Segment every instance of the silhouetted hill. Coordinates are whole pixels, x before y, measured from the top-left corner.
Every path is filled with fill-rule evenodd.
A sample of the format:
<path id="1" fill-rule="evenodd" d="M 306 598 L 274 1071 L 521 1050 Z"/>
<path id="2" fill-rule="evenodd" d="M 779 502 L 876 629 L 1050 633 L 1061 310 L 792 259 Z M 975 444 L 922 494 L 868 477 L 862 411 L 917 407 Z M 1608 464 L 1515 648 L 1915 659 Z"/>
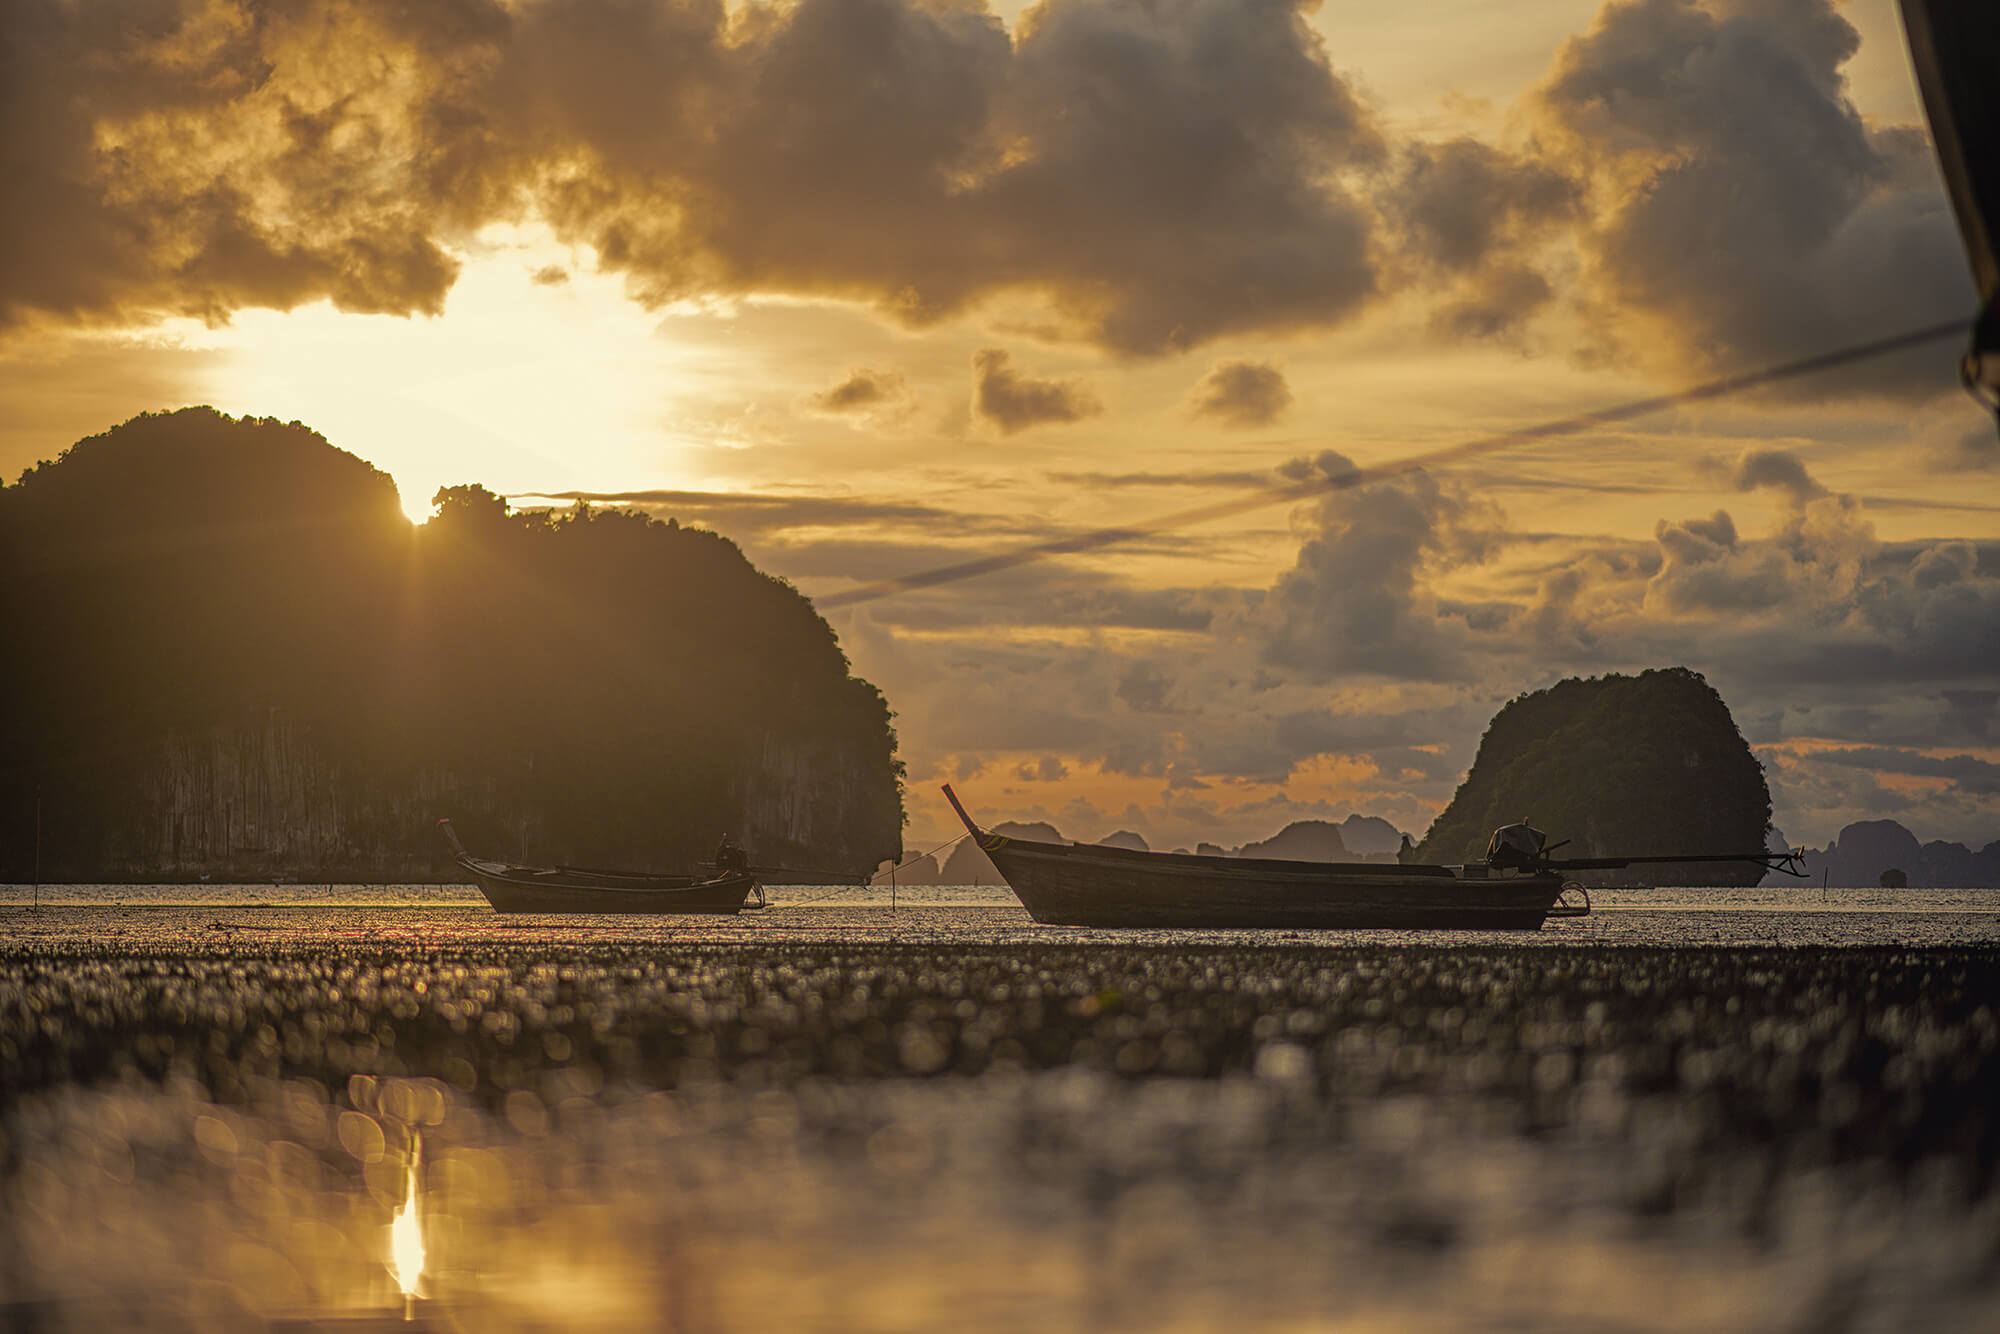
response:
<path id="1" fill-rule="evenodd" d="M 1294 821 L 1269 839 L 1245 844 L 1234 854 L 1243 857 L 1309 861 L 1338 861 L 1359 860 L 1351 855 L 1343 840 L 1340 826 L 1325 820 Z"/>
<path id="2" fill-rule="evenodd" d="M 194 410 L 146 415 L 79 443 L 0 492 L 0 632 L 18 650 L 0 657 L 0 880 L 30 874 L 34 793 L 42 793 L 45 879 L 419 879 L 440 869 L 434 820 L 449 813 L 472 848 L 551 861 L 673 867 L 707 856 L 726 830 L 764 862 L 868 867 L 900 846 L 899 763 L 881 694 L 852 675 L 831 631 L 791 586 L 756 571 L 725 537 L 624 512 L 519 514 L 478 486 L 448 488 L 430 525 L 411 527 L 390 478 L 302 426 Z"/>
<path id="3" fill-rule="evenodd" d="M 1046 842 L 1068 842 L 1054 826 L 1042 821 L 1028 822 L 1003 821 L 993 826 L 991 832 L 1014 838 Z"/>
<path id="4" fill-rule="evenodd" d="M 1879 885 L 1882 872 L 1891 868 L 1901 869 L 1911 878 L 1910 883 L 1920 883 L 1923 871 L 1921 846 L 1915 836 L 1898 822 L 1884 819 L 1851 823 L 1842 829 L 1837 839 L 1822 856 L 1824 869 L 1840 868 L 1843 882 L 1850 885 Z M 1812 866 L 1809 859 L 1808 872 L 1820 869 Z"/>
<path id="5" fill-rule="evenodd" d="M 1348 816 L 1340 825 L 1343 843 L 1352 855 L 1359 858 L 1385 857 L 1393 860 L 1401 845 L 1404 834 L 1388 821 L 1379 817 L 1365 816 L 1356 813 Z"/>
<path id="6" fill-rule="evenodd" d="M 1977 851 L 1957 842 L 1934 841 L 1920 845 L 1915 835 L 1894 819 L 1849 823 L 1825 849 L 1805 848 L 1804 863 L 1809 878 L 1804 882 L 1776 875 L 1767 878 L 1765 884 L 1825 883 L 1835 887 L 1879 887 L 1883 871 L 1894 869 L 1905 872 L 1910 888 L 2000 888 L 2000 841 L 1990 842 Z"/>
<path id="7" fill-rule="evenodd" d="M 1912 886 L 1941 888 L 2000 887 L 2000 841 L 1992 841 L 1975 851 L 1960 843 L 1939 840 L 1922 844 L 1920 869 L 1910 869 Z"/>
<path id="8" fill-rule="evenodd" d="M 1772 809 L 1764 774 L 1721 699 L 1699 674 L 1678 666 L 1629 676 L 1571 679 L 1510 701 L 1492 720 L 1469 774 L 1417 850 L 1420 861 L 1453 864 L 1482 857 L 1493 829 L 1524 818 L 1568 845 L 1559 856 L 1667 855 L 1763 849 Z M 1678 884 L 1755 884 L 1762 874 L 1756 866 L 1716 863 L 1673 867 L 1670 873 L 1591 872 L 1594 883 L 1648 883 L 1667 873 Z"/>
<path id="9" fill-rule="evenodd" d="M 1392 860 L 1403 836 L 1387 820 L 1351 814 L 1342 825 L 1319 820 L 1294 822 L 1268 839 L 1231 849 L 1203 841 L 1195 850 L 1202 855 L 1259 857 L 1312 861 Z M 956 843 L 941 864 L 934 858 L 920 858 L 898 873 L 899 883 L 956 885 L 1005 883 L 988 857 L 969 839 Z M 1071 841 L 1045 821 L 996 823 L 991 831 L 1005 836 L 1059 843 Z M 1363 857 L 1344 845 L 1342 828 L 1361 828 L 1366 838 L 1381 840 L 1381 830 L 1387 830 L 1386 851 Z M 1118 831 L 1096 840 L 1100 844 L 1140 851 L 1150 850 L 1145 838 L 1133 831 Z"/>

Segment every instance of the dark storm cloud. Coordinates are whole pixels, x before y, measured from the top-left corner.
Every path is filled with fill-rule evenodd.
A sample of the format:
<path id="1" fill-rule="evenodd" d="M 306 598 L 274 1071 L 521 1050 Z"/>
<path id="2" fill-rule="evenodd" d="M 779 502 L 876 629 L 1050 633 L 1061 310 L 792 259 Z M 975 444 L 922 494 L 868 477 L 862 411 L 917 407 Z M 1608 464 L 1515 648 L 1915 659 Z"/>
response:
<path id="1" fill-rule="evenodd" d="M 1606 5 L 1587 34 L 1566 42 L 1538 96 L 1548 132 L 1590 166 L 1599 212 L 1584 236 L 1605 306 L 1650 316 L 1674 358 L 1702 366 L 1773 362 L 1936 322 L 1973 309 L 1972 289 L 1958 234 L 1924 135 L 1912 127 L 1868 127 L 1848 98 L 1841 68 L 1859 46 L 1856 31 L 1828 0 L 1634 0 Z M 1950 370 L 1940 358 L 1919 353 L 1879 363 L 1833 388 L 1940 388 Z M 1635 333 L 1641 356 L 1653 350 Z"/>
<path id="2" fill-rule="evenodd" d="M 2000 690 L 1985 689 L 1981 690 L 1947 690 L 1939 693 L 1945 705 L 1950 726 L 1959 737 L 1985 741 L 1991 734 L 1996 719 L 2000 719 Z"/>
<path id="3" fill-rule="evenodd" d="M 1645 617 L 1607 620 L 1630 652 L 1649 644 L 1681 655 L 1692 652 L 1750 692 L 1793 698 L 1810 687 L 1874 697 L 1884 690 L 1972 690 L 1991 682 L 2000 653 L 2000 578 L 1980 572 L 1972 543 L 1926 543 L 1915 557 L 1884 560 L 1869 531 L 1830 497 L 1814 501 L 1768 537 L 1743 541 L 1738 552 L 1703 563 L 1667 562 L 1646 588 Z M 1696 616 L 1699 632 L 1677 618 Z"/>
<path id="4" fill-rule="evenodd" d="M 1732 517 L 1725 511 L 1718 509 L 1706 519 L 1688 519 L 1677 525 L 1678 530 L 1688 541 L 1704 544 L 1717 551 L 1732 551 L 1738 548 L 1739 539 Z M 1670 545 L 1663 539 L 1662 546 Z"/>
<path id="5" fill-rule="evenodd" d="M 1061 591 L 1046 600 L 1051 624 L 1092 625 L 1200 634 L 1209 630 L 1215 621 L 1215 611 L 1209 604 L 1218 596 L 1203 590 L 1176 589 L 1154 590 L 1108 587 L 1098 589 Z"/>
<path id="6" fill-rule="evenodd" d="M 1074 422 L 1099 413 L 1102 406 L 1086 387 L 1073 381 L 1035 379 L 1012 369 L 1010 355 L 1001 349 L 980 349 L 973 357 L 974 376 L 973 409 L 975 414 L 1008 435 L 1041 424 Z"/>
<path id="7" fill-rule="evenodd" d="M 1438 144 L 1388 141 L 1331 65 L 1298 0 L 1046 0 L 1008 30 L 980 5 L 959 0 L 817 0 L 729 7 L 709 0 L 462 0 L 413 6 L 387 0 L 89 4 L 17 0 L 0 20 L 0 171 L 21 206 L 0 213 L 0 331 L 34 317 L 102 322 L 174 313 L 221 321 L 240 306 L 288 307 L 323 297 L 350 311 L 436 313 L 457 275 L 454 253 L 486 223 L 541 216 L 648 303 L 769 291 L 852 299 L 919 326 L 1008 291 L 1047 301 L 1056 331 L 1126 355 L 1169 354 L 1233 335 L 1326 328 L 1400 282 L 1431 285 L 1434 327 L 1454 338 L 1508 338 L 1557 295 L 1547 255 L 1582 248 L 1598 309 L 1641 314 L 1680 362 L 1766 361 L 1969 310 L 1971 285 L 1922 131 L 1862 124 L 1840 74 L 1857 39 L 1827 0 L 1644 0 L 1612 5 L 1560 55 L 1537 99 L 1536 138 L 1517 152 L 1462 138 Z M 1868 388 L 1943 362 L 1919 354 L 1843 383 Z"/>
<path id="8" fill-rule="evenodd" d="M 1532 235 L 1575 210 L 1581 194 L 1579 183 L 1545 163 L 1516 157 L 1469 137 L 1438 144 L 1413 144 L 1403 151 L 1400 182 L 1387 196 L 1389 212 L 1401 223 L 1406 245 L 1415 256 L 1453 273 L 1470 272 L 1519 236 Z"/>
<path id="9" fill-rule="evenodd" d="M 1741 455 L 1733 473 L 1733 484 L 1739 492 L 1771 487 L 1786 492 L 1798 502 L 1827 494 L 1826 489 L 1811 478 L 1803 462 L 1795 453 L 1785 449 L 1753 448 Z"/>
<path id="10" fill-rule="evenodd" d="M 1335 492 L 1300 512 L 1307 531 L 1294 565 L 1272 588 L 1265 611 L 1265 656 L 1273 664 L 1321 677 L 1353 673 L 1381 674 L 1416 680 L 1452 679 L 1465 672 L 1459 637 L 1439 615 L 1428 577 L 1437 569 L 1484 560 L 1501 525 L 1498 513 L 1457 486 L 1419 471 L 1366 487 Z M 1354 465 L 1332 451 L 1290 467 L 1297 476 L 1341 475 Z"/>
<path id="11" fill-rule="evenodd" d="M 1850 606 L 1880 548 L 1854 497 L 1832 494 L 1813 478 L 1798 455 L 1783 449 L 1753 448 L 1744 452 L 1730 471 L 1731 484 L 1739 491 L 1775 490 L 1785 498 L 1786 511 L 1778 529 L 1766 539 L 1747 543 L 1740 540 L 1730 514 L 1719 509 L 1706 519 L 1660 520 L 1654 532 L 1663 563 L 1648 585 L 1647 599 L 1662 609 L 1677 613 L 1732 614 L 1761 612 L 1781 604 L 1819 614 Z"/>
<path id="12" fill-rule="evenodd" d="M 426 177 L 435 164 L 422 137 L 429 109 L 452 80 L 452 61 L 420 49 L 422 33 L 391 31 L 357 7 L 342 24 L 315 24 L 295 6 L 86 5 L 20 0 L 0 20 L 0 170 L 11 202 L 0 214 L 0 330 L 38 315 L 90 323 L 158 312 L 219 320 L 243 305 L 286 307 L 324 297 L 353 312 L 437 313 L 458 269 L 437 238 L 437 203 Z M 423 66 L 413 86 L 386 54 L 415 46 Z"/>
<path id="13" fill-rule="evenodd" d="M 1291 404 L 1292 394 L 1281 370 L 1272 364 L 1244 361 L 1225 361 L 1214 366 L 1196 389 L 1191 406 L 1193 416 L 1213 418 L 1230 427 L 1249 428 L 1270 425 L 1281 417 Z"/>
<path id="14" fill-rule="evenodd" d="M 1984 423 L 1959 435 L 1950 447 L 1940 452 L 1933 462 L 1938 470 L 1951 472 L 1988 471 L 2000 469 L 2000 431 L 1995 430 L 1992 423 Z"/>
<path id="15" fill-rule="evenodd" d="M 1066 778 L 1069 772 L 1068 767 L 1055 755 L 1043 755 L 1034 765 L 1024 764 L 1017 767 L 1014 775 L 1022 781 L 1035 782 L 1055 782 Z"/>
<path id="16" fill-rule="evenodd" d="M 1527 267 L 1504 265 L 1488 269 L 1465 282 L 1439 303 L 1430 320 L 1432 329 L 1453 339 L 1472 340 L 1497 338 L 1509 334 L 1554 297 L 1554 288 L 1540 272 Z"/>
<path id="17" fill-rule="evenodd" d="M 1822 827 L 1820 838 L 1831 838 L 1835 830 L 1854 820 L 1902 816 L 1907 825 L 1914 802 L 1906 795 L 1879 783 L 1873 772 L 1846 766 L 1818 763 L 1816 755 L 1766 751 L 1760 754 L 1768 775 L 1773 796 L 1773 824 L 1797 842 L 1802 821 Z"/>
<path id="18" fill-rule="evenodd" d="M 1783 552 L 1763 545 L 1747 552 L 1714 542 L 1695 530 L 1700 520 L 1676 522 L 1660 520 L 1655 535 L 1664 555 L 1663 566 L 1652 582 L 1650 593 L 1664 609 L 1677 612 L 1754 613 L 1792 600 L 1799 572 Z M 1716 517 L 1728 522 L 1729 516 L 1719 510 Z"/>
<path id="19" fill-rule="evenodd" d="M 1310 708 L 1234 708 L 1219 725 L 1187 733 L 1182 760 L 1195 772 L 1266 782 L 1281 782 L 1301 764 L 1327 754 L 1368 762 L 1389 779 L 1384 786 L 1404 797 L 1418 789 L 1441 804 L 1470 757 L 1438 742 L 1445 737 L 1475 742 L 1492 711 L 1491 701 L 1466 697 L 1441 705 L 1433 699 L 1392 698 L 1367 708 L 1315 706 Z"/>
<path id="20" fill-rule="evenodd" d="M 1378 161 L 1384 146 L 1351 92 L 1331 70 L 1298 0 L 1048 0 L 1022 22 L 1004 132 L 1021 146 L 978 193 L 1007 217 L 1023 219 L 1045 253 L 1037 258 L 1056 282 L 1056 299 L 1108 346 L 1144 354 L 1187 348 L 1232 332 L 1321 326 L 1351 312 L 1376 289 L 1368 214 L 1332 177 L 1338 169 Z"/>
<path id="21" fill-rule="evenodd" d="M 1150 661 L 1132 664 L 1119 678 L 1116 695 L 1133 712 L 1145 714 L 1165 714 L 1172 711 L 1170 699 L 1176 680 Z"/>
<path id="22" fill-rule="evenodd" d="M 838 384 L 812 397 L 811 403 L 822 411 L 839 414 L 865 411 L 905 398 L 909 390 L 901 373 L 876 371 L 862 368 L 853 371 Z"/>
<path id="23" fill-rule="evenodd" d="M 1868 496 L 1859 498 L 1864 509 L 1890 511 L 1920 511 L 1973 514 L 1984 513 L 2000 513 L 2000 505 L 1973 500 L 1938 500 L 1926 498 L 1890 496 Z"/>
<path id="24" fill-rule="evenodd" d="M 2000 788 L 1985 761 L 1962 755 L 1931 756 L 1910 748 L 1865 746 L 1793 751 L 1783 747 L 1758 748 L 1774 790 L 1774 821 L 1793 842 L 1824 843 L 1851 821 L 1894 814 L 1921 840 L 1956 840 L 1977 848 L 1993 840 L 2000 815 Z M 1963 745 L 1963 739 L 1945 739 L 1939 746 Z M 1894 780 L 1910 777 L 1931 780 L 1917 784 Z"/>
<path id="25" fill-rule="evenodd" d="M 1048 0 L 1009 33 L 983 6 L 958 0 L 817 0 L 731 7 L 705 0 L 465 0 L 412 6 L 386 0 L 91 4 L 20 0 L 0 20 L 0 145 L 13 206 L 0 219 L 0 318 L 105 319 L 182 312 L 220 320 L 244 305 L 290 306 L 325 296 L 352 310 L 436 312 L 456 273 L 449 251 L 486 222 L 544 216 L 567 242 L 590 244 L 643 302 L 768 290 L 858 299 L 912 324 L 938 319 L 1002 290 L 1040 294 L 1070 334 L 1125 353 L 1162 354 L 1235 333 L 1323 326 L 1349 316 L 1378 289 L 1371 212 L 1341 180 L 1384 159 L 1383 142 L 1302 16 L 1303 0 Z"/>
<path id="26" fill-rule="evenodd" d="M 1989 559 L 1984 544 L 1947 539 L 1880 543 L 1853 497 L 1829 492 L 1790 451 L 1751 450 L 1713 474 L 1731 488 L 1775 491 L 1784 506 L 1765 532 L 1745 532 L 1726 510 L 1658 522 L 1650 549 L 1625 545 L 1592 546 L 1557 564 L 1520 572 L 1537 585 L 1518 615 L 1496 602 L 1488 615 L 1453 616 L 1457 605 L 1439 598 L 1418 613 L 1483 669 L 1482 679 L 1530 679 L 1537 670 L 1576 675 L 1684 662 L 1706 673 L 1763 743 L 1802 737 L 1856 742 L 1843 777 L 1832 761 L 1801 759 L 1785 772 L 1797 787 L 1786 800 L 1816 821 L 1908 800 L 1854 769 L 1952 779 L 1949 798 L 1925 799 L 1941 813 L 1976 823 L 2000 816 L 1985 767 L 1961 764 L 1953 768 L 1891 755 L 1890 750 L 1976 745 L 1993 727 L 1995 662 L 2000 662 L 2000 558 Z"/>
<path id="27" fill-rule="evenodd" d="M 1816 761 L 1867 769 L 1872 771 L 1946 780 L 1973 796 L 2000 796 L 2000 766 L 1966 754 L 1936 757 L 1910 749 L 1870 746 L 1841 748 L 1813 751 L 1812 756 Z"/>
<path id="28" fill-rule="evenodd" d="M 1530 250 L 1554 227 L 1577 214 L 1582 185 L 1549 161 L 1514 155 L 1468 137 L 1437 144 L 1415 143 L 1401 150 L 1398 179 L 1383 195 L 1383 205 L 1406 257 L 1446 283 L 1431 320 L 1433 328 L 1459 339 L 1490 338 L 1508 333 L 1553 297 L 1553 286 L 1532 264 Z"/>

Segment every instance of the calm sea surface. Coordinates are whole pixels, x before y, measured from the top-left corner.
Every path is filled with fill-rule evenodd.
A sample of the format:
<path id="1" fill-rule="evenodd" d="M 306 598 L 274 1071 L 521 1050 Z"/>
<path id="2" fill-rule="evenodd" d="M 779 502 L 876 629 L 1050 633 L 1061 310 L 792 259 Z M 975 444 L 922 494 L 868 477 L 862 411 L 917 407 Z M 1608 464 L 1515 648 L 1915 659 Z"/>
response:
<path id="1" fill-rule="evenodd" d="M 1594 914 L 1529 933 L 1102 931 L 1039 926 L 997 888 L 775 887 L 771 909 L 734 918 L 497 918 L 469 886 L 45 886 L 0 887 L 0 1328 L 178 1330 L 356 1329 L 806 1331 L 1993 1331 L 2000 1310 L 2000 891 L 1600 889 Z M 392 1223 L 414 1192 L 423 1265 L 407 1326 Z"/>
<path id="2" fill-rule="evenodd" d="M 0 930 L 105 933 L 120 938 L 240 929 L 278 932 L 299 940 L 344 938 L 358 931 L 457 941 L 607 940 L 810 941 L 815 939 L 936 941 L 997 946 L 1030 942 L 1169 942 L 1469 945 L 1483 943 L 1555 948 L 1584 945 L 1721 946 L 1961 945 L 2000 941 L 2000 889 L 1898 890 L 1802 887 L 1594 889 L 1591 917 L 1549 921 L 1540 932 L 1094 930 L 1036 925 L 1005 887 L 774 886 L 766 890 L 773 906 L 734 918 L 498 917 L 471 885 L 171 885 L 0 886 Z M 48 914 L 20 918 L 9 911 L 38 899 Z"/>

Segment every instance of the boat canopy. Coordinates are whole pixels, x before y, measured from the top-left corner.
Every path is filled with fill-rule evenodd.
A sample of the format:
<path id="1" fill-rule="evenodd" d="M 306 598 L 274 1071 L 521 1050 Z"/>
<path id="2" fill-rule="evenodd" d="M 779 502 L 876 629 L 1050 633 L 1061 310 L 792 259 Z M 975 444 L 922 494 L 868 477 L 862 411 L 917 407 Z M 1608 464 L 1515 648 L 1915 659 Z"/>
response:
<path id="1" fill-rule="evenodd" d="M 1948 188 L 1982 305 L 1960 370 L 1965 386 L 2000 417 L 2000 89 L 1992 76 L 2000 67 L 2000 5 L 1988 0 L 1901 0 L 1905 31 L 1942 175 Z"/>

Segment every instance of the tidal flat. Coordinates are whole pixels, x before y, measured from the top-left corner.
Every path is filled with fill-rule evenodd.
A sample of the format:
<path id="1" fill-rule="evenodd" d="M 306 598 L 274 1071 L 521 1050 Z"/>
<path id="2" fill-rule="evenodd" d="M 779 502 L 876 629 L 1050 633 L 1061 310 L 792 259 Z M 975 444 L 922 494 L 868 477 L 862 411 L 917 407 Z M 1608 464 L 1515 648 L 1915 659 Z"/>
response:
<path id="1" fill-rule="evenodd" d="M 426 1252 L 414 1315 L 429 1328 L 747 1330 L 1983 1330 L 2000 1327 L 2000 946 L 1644 947 L 1584 943 L 1078 940 L 1053 930 L 1025 940 L 728 938 L 729 927 L 620 941 L 614 929 L 508 933 L 246 929 L 28 931 L 11 915 L 0 955 L 0 1320 L 24 1329 L 326 1329 L 404 1307 L 388 1264 L 389 1226 L 414 1181 Z"/>

